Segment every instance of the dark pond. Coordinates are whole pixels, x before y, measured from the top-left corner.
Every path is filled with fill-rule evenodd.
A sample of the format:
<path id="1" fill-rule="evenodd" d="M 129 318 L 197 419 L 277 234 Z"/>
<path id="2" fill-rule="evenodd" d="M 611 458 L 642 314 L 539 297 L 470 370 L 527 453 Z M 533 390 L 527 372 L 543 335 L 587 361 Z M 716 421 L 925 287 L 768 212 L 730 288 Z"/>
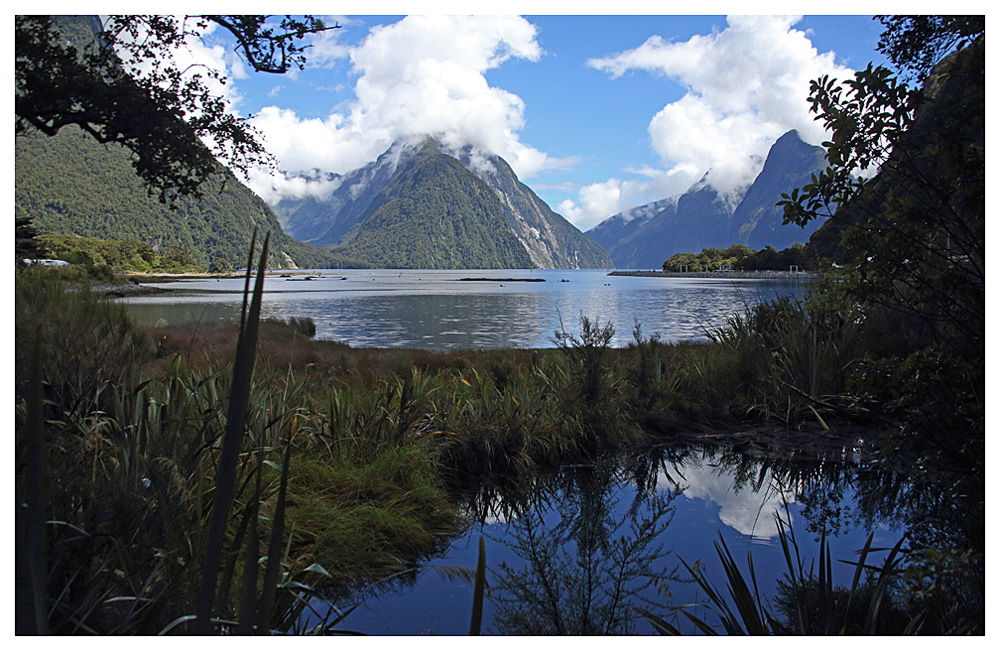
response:
<path id="1" fill-rule="evenodd" d="M 475 568 L 480 536 L 485 537 L 490 591 L 484 610 L 483 631 L 493 634 L 554 633 L 651 634 L 651 625 L 635 613 L 636 605 L 655 612 L 688 633 L 694 632 L 669 607 L 706 601 L 681 563 L 700 564 L 717 587 L 726 590 L 714 543 L 721 537 L 746 573 L 748 553 L 752 554 L 757 579 L 766 598 L 773 599 L 785 566 L 776 517 L 788 525 L 806 561 L 816 557 L 820 532 L 828 534 L 834 559 L 855 560 L 870 531 L 877 547 L 893 547 L 904 531 L 894 498 L 903 488 L 893 476 L 867 467 L 862 442 L 854 449 L 844 449 L 837 459 L 767 462 L 756 456 L 716 449 L 658 450 L 647 456 L 569 467 L 512 490 L 484 487 L 466 503 L 475 525 L 448 542 L 441 552 L 404 575 L 341 600 L 340 607 L 361 603 L 341 624 L 342 628 L 377 635 L 467 635 L 473 594 L 471 584 L 455 577 L 455 567 Z M 834 575 L 839 584 L 849 584 L 854 567 L 838 563 Z M 712 622 L 716 621 L 703 606 L 692 612 Z"/>

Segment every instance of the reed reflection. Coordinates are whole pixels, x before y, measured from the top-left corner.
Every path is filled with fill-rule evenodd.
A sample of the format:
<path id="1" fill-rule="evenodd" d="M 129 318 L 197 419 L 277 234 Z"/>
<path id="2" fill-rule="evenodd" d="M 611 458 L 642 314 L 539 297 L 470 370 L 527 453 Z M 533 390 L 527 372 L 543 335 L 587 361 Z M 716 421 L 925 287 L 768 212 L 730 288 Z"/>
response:
<path id="1" fill-rule="evenodd" d="M 669 491 L 647 495 L 637 494 L 629 503 L 619 489 L 623 480 L 621 469 L 610 462 L 593 466 L 568 469 L 552 477 L 535 502 L 511 521 L 503 537 L 495 539 L 515 551 L 520 560 L 517 564 L 500 563 L 493 572 L 491 598 L 495 604 L 494 633 L 530 635 L 557 635 L 626 634 L 634 631 L 638 617 L 636 607 L 662 609 L 663 600 L 654 601 L 649 598 L 657 586 L 678 578 L 676 567 L 660 540 L 672 521 L 674 493 Z"/>

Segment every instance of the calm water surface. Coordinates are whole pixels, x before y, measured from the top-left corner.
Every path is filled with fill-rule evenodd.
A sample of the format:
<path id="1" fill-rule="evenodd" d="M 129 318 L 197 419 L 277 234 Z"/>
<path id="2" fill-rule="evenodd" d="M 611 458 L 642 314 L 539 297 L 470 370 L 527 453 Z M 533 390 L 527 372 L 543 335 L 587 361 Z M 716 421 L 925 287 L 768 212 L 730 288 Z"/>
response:
<path id="1" fill-rule="evenodd" d="M 808 469 L 774 466 L 729 452 L 664 452 L 663 458 L 638 462 L 564 468 L 560 473 L 536 479 L 530 497 L 513 506 L 499 494 L 485 490 L 468 504 L 475 524 L 402 580 L 385 582 L 366 594 L 353 594 L 341 601 L 341 607 L 362 603 L 341 624 L 341 628 L 377 635 L 467 635 L 471 612 L 472 586 L 449 578 L 444 569 L 450 566 L 476 567 L 479 536 L 485 536 L 490 593 L 484 604 L 483 632 L 494 634 L 521 633 L 517 626 L 526 618 L 555 619 L 554 612 L 569 633 L 584 615 L 579 604 L 596 604 L 589 616 L 600 619 L 597 603 L 607 600 L 622 567 L 623 549 L 630 549 L 630 571 L 645 557 L 650 571 L 662 580 L 658 589 L 648 586 L 619 605 L 626 611 L 637 605 L 657 613 L 687 634 L 695 633 L 692 625 L 673 613 L 669 607 L 707 602 L 679 561 L 701 564 L 717 589 L 725 592 L 725 578 L 713 545 L 722 537 L 748 581 L 747 554 L 751 553 L 762 594 L 773 603 L 775 588 L 785 569 L 776 517 L 789 525 L 807 566 L 817 557 L 819 532 L 825 529 L 830 541 L 836 583 L 849 586 L 854 568 L 835 560 L 854 561 L 869 532 L 874 532 L 873 546 L 891 549 L 904 531 L 892 505 L 861 504 L 864 497 L 893 480 L 849 462 L 852 450 L 845 450 L 848 463 L 813 463 Z M 610 633 L 652 634 L 652 627 L 634 613 Z M 692 612 L 713 625 L 718 620 L 703 604 Z M 557 608 L 552 608 L 542 581 L 561 597 Z M 647 540 L 638 534 L 644 522 L 655 523 Z M 644 582 L 637 576 L 625 583 L 635 588 Z"/>
<path id="2" fill-rule="evenodd" d="M 316 338 L 345 342 L 356 347 L 413 347 L 437 350 L 516 347 L 552 347 L 553 332 L 563 323 L 569 332 L 577 332 L 580 315 L 612 322 L 616 329 L 615 346 L 629 343 L 634 324 L 639 321 L 646 336 L 659 332 L 664 341 L 704 340 L 706 331 L 723 325 L 727 317 L 743 310 L 744 306 L 785 294 L 804 296 L 808 281 L 616 277 L 599 270 L 322 270 L 313 272 L 309 281 L 300 273 L 283 277 L 277 273 L 266 278 L 263 318 L 281 319 L 310 317 L 316 324 Z M 244 282 L 243 278 L 149 284 L 171 290 L 169 294 L 128 299 L 129 310 L 141 325 L 201 323 L 238 319 Z M 461 281 L 465 278 L 488 279 L 479 281 Z M 520 282 L 504 281 L 516 277 Z"/>

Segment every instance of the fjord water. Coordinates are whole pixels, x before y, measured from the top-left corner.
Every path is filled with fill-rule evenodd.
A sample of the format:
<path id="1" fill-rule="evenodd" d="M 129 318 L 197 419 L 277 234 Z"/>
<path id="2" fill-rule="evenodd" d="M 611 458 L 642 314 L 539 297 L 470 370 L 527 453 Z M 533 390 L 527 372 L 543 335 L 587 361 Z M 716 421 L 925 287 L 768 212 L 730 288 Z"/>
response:
<path id="1" fill-rule="evenodd" d="M 706 339 L 706 331 L 724 325 L 727 317 L 757 302 L 788 294 L 799 298 L 805 294 L 809 281 L 738 279 L 719 274 L 718 278 L 663 278 L 611 276 L 604 270 L 320 270 L 290 274 L 273 273 L 266 278 L 262 317 L 272 319 L 311 318 L 316 326 L 316 338 L 343 342 L 356 347 L 405 347 L 438 350 L 552 347 L 553 332 L 562 325 L 571 333 L 577 332 L 580 315 L 612 322 L 617 330 L 613 346 L 628 344 L 635 322 L 640 323 L 646 336 L 659 332 L 663 341 L 697 341 Z M 237 320 L 242 299 L 243 278 L 225 279 L 205 279 L 149 284 L 172 292 L 128 299 L 130 312 L 141 326 Z"/>

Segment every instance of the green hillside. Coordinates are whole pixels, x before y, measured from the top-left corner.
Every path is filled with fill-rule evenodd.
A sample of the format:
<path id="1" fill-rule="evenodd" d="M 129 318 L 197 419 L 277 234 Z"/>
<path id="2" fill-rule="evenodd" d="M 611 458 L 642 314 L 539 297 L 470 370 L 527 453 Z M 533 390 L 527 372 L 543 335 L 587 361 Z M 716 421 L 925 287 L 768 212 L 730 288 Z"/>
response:
<path id="1" fill-rule="evenodd" d="M 923 100 L 907 133 L 894 143 L 891 157 L 860 193 L 844 205 L 813 234 L 807 246 L 811 256 L 825 266 L 830 262 L 856 265 L 861 279 L 888 278 L 912 291 L 935 296 L 933 311 L 960 298 L 971 305 L 982 300 L 985 275 L 985 185 L 983 172 L 985 152 L 985 89 L 983 66 L 983 39 L 945 58 L 933 70 L 922 88 Z M 966 323 L 981 317 L 982 305 L 974 305 L 961 320 Z"/>
<path id="2" fill-rule="evenodd" d="M 529 268 L 533 266 L 527 252 L 508 227 L 499 199 L 487 185 L 467 170 L 455 159 L 440 152 L 430 143 L 416 154 L 371 203 L 367 213 L 344 238 L 345 243 L 332 249 L 335 253 L 362 260 L 375 267 L 406 268 Z"/>
<path id="3" fill-rule="evenodd" d="M 261 234 L 271 231 L 271 265 L 277 267 L 310 267 L 355 266 L 346 261 L 334 259 L 326 250 L 293 240 L 283 232 L 269 207 L 226 170 L 220 167 L 220 174 L 205 183 L 202 199 L 184 198 L 176 210 L 171 210 L 150 194 L 130 165 L 128 152 L 121 147 L 101 145 L 74 127 L 66 127 L 53 137 L 34 133 L 15 137 L 15 218 L 31 217 L 38 232 L 143 242 L 159 247 L 174 245 L 194 251 L 200 264 L 206 267 L 218 259 L 226 259 L 238 267 L 245 263 L 254 226 L 258 226 Z"/>

